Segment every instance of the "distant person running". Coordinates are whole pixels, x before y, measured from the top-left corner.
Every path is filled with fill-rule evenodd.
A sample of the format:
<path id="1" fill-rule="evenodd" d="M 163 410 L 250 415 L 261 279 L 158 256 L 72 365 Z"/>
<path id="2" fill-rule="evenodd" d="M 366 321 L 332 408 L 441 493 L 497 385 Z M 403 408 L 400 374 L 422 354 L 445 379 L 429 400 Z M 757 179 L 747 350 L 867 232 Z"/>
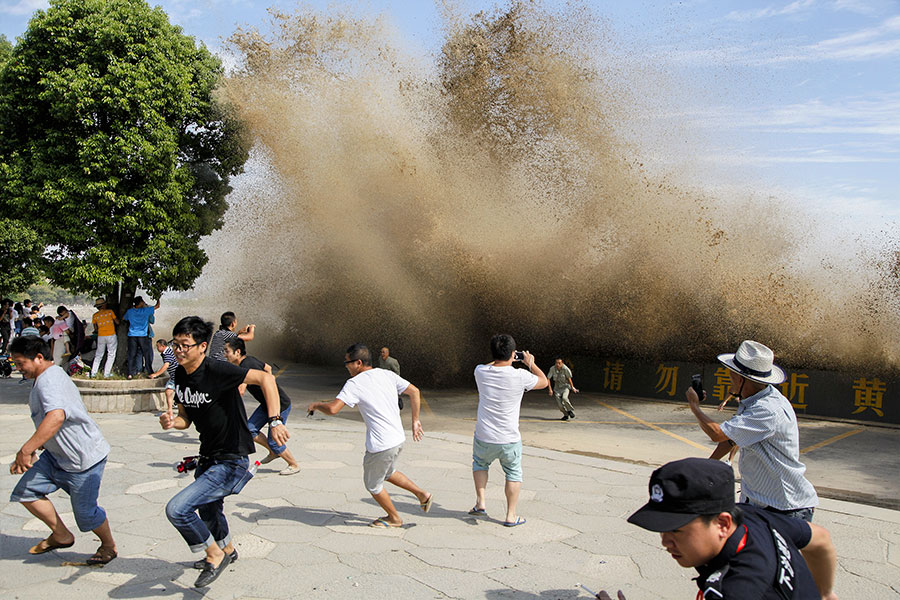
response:
<path id="1" fill-rule="evenodd" d="M 162 376 L 167 375 L 169 379 L 166 385 L 165 391 L 167 406 L 167 411 L 171 417 L 173 414 L 175 382 L 174 378 L 176 370 L 179 363 L 173 351 L 168 345 L 167 341 L 163 339 L 159 339 L 156 343 L 156 347 L 161 357 L 163 362 L 160 368 L 149 376 L 151 380 Z"/>
<path id="2" fill-rule="evenodd" d="M 365 487 L 387 514 L 373 521 L 369 526 L 385 528 L 402 526 L 403 522 L 384 486 L 387 481 L 414 494 L 426 514 L 432 506 L 433 495 L 420 488 L 402 473 L 395 468 L 405 440 L 405 435 L 396 398 L 400 393 L 409 395 L 412 419 L 411 426 L 414 441 L 420 441 L 424 435 L 419 416 L 421 399 L 418 388 L 391 371 L 373 368 L 370 350 L 364 344 L 354 344 L 347 349 L 344 364 L 351 376 L 335 399 L 329 402 L 311 403 L 307 411 L 318 411 L 334 416 L 345 406 L 353 407 L 358 406 L 366 426 L 366 451 L 363 462 Z"/>
<path id="3" fill-rule="evenodd" d="M 283 458 L 289 465 L 278 473 L 284 476 L 298 473 L 300 468 L 298 463 L 286 445 L 276 443 L 270 435 L 266 436 L 262 434 L 262 427 L 266 424 L 268 417 L 266 402 L 261 388 L 257 385 L 249 385 L 245 388 L 260 404 L 249 417 L 248 421 L 249 429 L 256 443 L 268 449 L 269 453 L 266 457 L 260 460 L 260 464 L 267 464 L 278 458 Z M 245 342 L 236 336 L 225 342 L 225 356 L 228 362 L 245 368 L 262 370 L 271 374 L 272 370 L 270 365 L 252 356 L 247 356 Z M 281 421 L 286 424 L 292 408 L 291 399 L 275 380 L 280 400 Z"/>
<path id="4" fill-rule="evenodd" d="M 558 357 L 547 373 L 547 377 L 550 382 L 548 389 L 549 395 L 553 396 L 557 403 L 559 410 L 564 414 L 560 420 L 566 421 L 575 418 L 574 409 L 569 399 L 569 392 L 578 393 L 579 391 L 574 385 L 570 368 L 564 364 L 563 359 Z"/>
<path id="5" fill-rule="evenodd" d="M 244 329 L 236 333 L 237 325 L 236 317 L 234 312 L 229 311 L 222 314 L 220 318 L 220 328 L 214 333 L 209 346 L 209 356 L 215 360 L 226 361 L 225 354 L 225 342 L 230 339 L 237 337 L 246 342 L 254 339 L 256 326 L 252 324 L 247 325 Z"/>
<path id="6" fill-rule="evenodd" d="M 469 515 L 486 515 L 485 490 L 488 480 L 490 463 L 498 459 L 506 477 L 505 490 L 507 505 L 504 526 L 513 527 L 526 523 L 525 519 L 517 514 L 517 504 L 523 478 L 521 461 L 522 455 L 522 445 L 519 424 L 520 405 L 525 392 L 534 389 L 542 389 L 548 385 L 548 380 L 528 351 L 516 353 L 516 344 L 511 335 L 501 334 L 491 338 L 490 347 L 494 361 L 476 367 L 474 374 L 479 394 L 477 421 L 473 442 L 473 476 L 477 500 Z M 512 366 L 513 361 L 523 362 L 528 369 L 519 369 Z"/>
<path id="7" fill-rule="evenodd" d="M 22 336 L 10 342 L 10 352 L 17 369 L 27 378 L 34 382 L 29 398 L 30 412 L 36 431 L 20 448 L 10 469 L 10 474 L 22 474 L 10 497 L 10 502 L 19 502 L 51 530 L 51 535 L 30 549 L 29 554 L 40 554 L 74 545 L 75 537 L 61 519 L 54 506 L 46 496 L 61 488 L 68 494 L 77 526 L 81 532 L 91 531 L 98 536 L 101 544 L 95 554 L 87 559 L 87 565 L 105 564 L 117 557 L 116 545 L 112 536 L 106 513 L 98 504 L 99 489 L 110 449 L 98 426 L 86 411 L 79 391 L 64 370 L 52 363 L 48 346 L 40 337 Z M 38 459 L 37 452 L 43 449 Z"/>

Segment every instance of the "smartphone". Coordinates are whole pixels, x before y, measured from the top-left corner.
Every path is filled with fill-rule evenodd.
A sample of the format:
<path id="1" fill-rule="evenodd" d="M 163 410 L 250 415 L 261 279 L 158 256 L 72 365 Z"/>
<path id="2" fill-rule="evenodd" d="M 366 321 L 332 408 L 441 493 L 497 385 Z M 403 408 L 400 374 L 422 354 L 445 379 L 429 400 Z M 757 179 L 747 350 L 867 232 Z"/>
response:
<path id="1" fill-rule="evenodd" d="M 524 352 L 520 351 L 515 351 L 514 354 L 514 359 L 518 361 L 524 361 L 525 357 L 525 356 Z"/>
<path id="2" fill-rule="evenodd" d="M 692 377 L 691 386 L 697 394 L 700 402 L 702 402 L 704 398 L 704 394 L 702 384 L 702 374 L 694 374 Z"/>

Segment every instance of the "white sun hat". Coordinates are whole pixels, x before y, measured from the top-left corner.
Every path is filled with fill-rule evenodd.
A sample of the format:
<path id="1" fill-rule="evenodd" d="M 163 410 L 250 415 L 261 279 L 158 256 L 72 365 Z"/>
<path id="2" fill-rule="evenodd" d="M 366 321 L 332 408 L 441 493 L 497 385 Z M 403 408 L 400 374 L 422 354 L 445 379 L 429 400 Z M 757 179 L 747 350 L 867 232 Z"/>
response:
<path id="1" fill-rule="evenodd" d="M 774 354 L 772 350 L 763 344 L 750 340 L 744 340 L 739 346 L 736 353 L 718 355 L 717 359 L 727 368 L 748 379 L 761 383 L 778 385 L 786 380 L 785 372 L 779 367 L 773 364 Z"/>

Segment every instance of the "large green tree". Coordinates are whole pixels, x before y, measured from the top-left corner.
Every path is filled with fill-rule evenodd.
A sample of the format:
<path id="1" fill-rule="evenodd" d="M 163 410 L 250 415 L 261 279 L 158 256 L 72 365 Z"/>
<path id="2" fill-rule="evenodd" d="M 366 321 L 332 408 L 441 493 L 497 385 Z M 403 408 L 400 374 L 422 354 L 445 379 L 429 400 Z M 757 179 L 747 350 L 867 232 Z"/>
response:
<path id="1" fill-rule="evenodd" d="M 52 0 L 47 11 L 37 11 L 0 70 L 0 215 L 13 215 L 33 228 L 43 241 L 43 267 L 51 282 L 75 292 L 104 294 L 127 305 L 138 286 L 156 297 L 166 289 L 188 290 L 208 260 L 198 240 L 221 226 L 231 177 L 241 171 L 249 153 L 244 128 L 215 92 L 224 74 L 220 60 L 168 21 L 167 14 L 141 0 Z"/>
<path id="2" fill-rule="evenodd" d="M 38 235 L 35 231 L 20 221 L 11 219 L 0 218 L 0 298 L 6 298 L 23 291 L 33 284 L 39 281 L 41 274 L 40 266 L 43 247 Z"/>

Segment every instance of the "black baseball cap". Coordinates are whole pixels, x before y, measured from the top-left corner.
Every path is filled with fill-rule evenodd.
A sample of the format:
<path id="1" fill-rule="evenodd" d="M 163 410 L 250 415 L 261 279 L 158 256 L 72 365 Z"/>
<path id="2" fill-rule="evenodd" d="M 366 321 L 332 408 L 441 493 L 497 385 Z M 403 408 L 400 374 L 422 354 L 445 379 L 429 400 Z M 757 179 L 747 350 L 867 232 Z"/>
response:
<path id="1" fill-rule="evenodd" d="M 699 458 L 688 458 L 668 463 L 654 471 L 649 482 L 650 500 L 642 507 L 628 518 L 628 522 L 651 531 L 664 532 L 676 530 L 699 516 L 731 511 L 735 507 L 734 492 L 734 472 L 730 465 L 716 460 Z"/>

